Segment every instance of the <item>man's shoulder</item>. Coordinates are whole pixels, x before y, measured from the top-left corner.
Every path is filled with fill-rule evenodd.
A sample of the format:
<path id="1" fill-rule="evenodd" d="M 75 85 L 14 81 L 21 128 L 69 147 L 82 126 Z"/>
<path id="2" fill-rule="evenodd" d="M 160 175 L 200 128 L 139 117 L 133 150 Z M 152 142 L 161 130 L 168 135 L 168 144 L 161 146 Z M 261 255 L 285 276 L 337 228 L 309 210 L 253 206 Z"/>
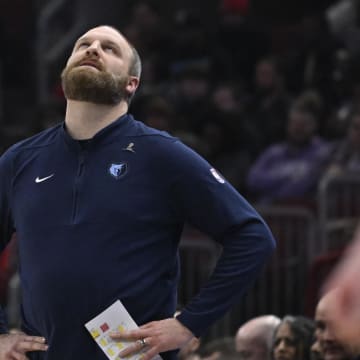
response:
<path id="1" fill-rule="evenodd" d="M 142 122 L 137 120 L 134 120 L 135 126 L 130 136 L 140 137 L 144 137 L 144 140 L 153 141 L 174 142 L 178 140 L 177 138 L 168 133 L 168 132 L 156 129 L 149 126 L 148 126 Z"/>
<path id="2" fill-rule="evenodd" d="M 135 141 L 140 141 L 146 150 L 148 156 L 152 157 L 156 157 L 157 161 L 163 160 L 169 162 L 175 162 L 179 164 L 182 162 L 195 161 L 203 161 L 202 156 L 185 144 L 177 137 L 165 131 L 161 131 L 150 127 L 136 120 L 136 129 L 132 133 L 127 136 L 131 137 Z"/>
<path id="3" fill-rule="evenodd" d="M 23 151 L 39 148 L 45 147 L 50 145 L 54 142 L 57 137 L 58 133 L 61 128 L 62 124 L 59 124 L 55 126 L 44 130 L 32 136 L 18 142 L 11 146 L 7 151 L 8 154 L 16 154 Z"/>

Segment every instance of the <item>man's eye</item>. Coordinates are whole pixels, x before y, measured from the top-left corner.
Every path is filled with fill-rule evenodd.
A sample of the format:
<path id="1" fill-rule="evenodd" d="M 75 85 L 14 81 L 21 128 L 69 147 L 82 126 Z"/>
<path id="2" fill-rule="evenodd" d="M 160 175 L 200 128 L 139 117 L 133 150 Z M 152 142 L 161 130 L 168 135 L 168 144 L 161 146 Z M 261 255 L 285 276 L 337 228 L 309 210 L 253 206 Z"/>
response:
<path id="1" fill-rule="evenodd" d="M 106 45 L 103 47 L 104 51 L 109 52 L 115 52 L 115 50 L 113 46 L 109 45 Z"/>
<path id="2" fill-rule="evenodd" d="M 79 48 L 85 48 L 89 46 L 89 43 L 85 42 L 83 42 L 79 44 L 78 47 Z"/>

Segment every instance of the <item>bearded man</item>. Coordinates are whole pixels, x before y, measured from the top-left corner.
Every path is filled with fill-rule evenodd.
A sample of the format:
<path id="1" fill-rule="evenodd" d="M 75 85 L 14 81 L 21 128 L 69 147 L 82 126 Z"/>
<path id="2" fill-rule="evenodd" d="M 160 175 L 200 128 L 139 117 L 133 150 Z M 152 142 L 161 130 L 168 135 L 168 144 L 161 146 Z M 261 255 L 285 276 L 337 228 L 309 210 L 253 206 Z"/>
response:
<path id="1" fill-rule="evenodd" d="M 77 40 L 61 77 L 67 104 L 65 122 L 12 146 L 0 159 L 0 205 L 1 247 L 5 247 L 13 232 L 17 232 L 22 290 L 22 334 L 8 334 L 4 319 L 0 319 L 0 360 L 80 360 L 106 360 L 106 355 L 90 335 L 84 325 L 119 299 L 139 326 L 138 330 L 107 333 L 104 341 L 111 344 L 126 343 L 126 347 L 111 355 L 112 359 L 133 355 L 135 359 L 149 360 L 159 353 L 165 359 L 175 359 L 177 349 L 201 334 L 233 305 L 252 282 L 274 248 L 274 240 L 264 221 L 248 202 L 205 160 L 172 136 L 148 127 L 133 118 L 128 112 L 129 103 L 139 84 L 141 65 L 138 53 L 119 31 L 109 26 L 99 26 L 88 31 Z M 184 222 L 189 222 L 222 244 L 223 251 L 212 276 L 196 297 L 175 317 L 179 271 L 178 247 Z M 108 331 L 104 323 L 99 331 Z"/>

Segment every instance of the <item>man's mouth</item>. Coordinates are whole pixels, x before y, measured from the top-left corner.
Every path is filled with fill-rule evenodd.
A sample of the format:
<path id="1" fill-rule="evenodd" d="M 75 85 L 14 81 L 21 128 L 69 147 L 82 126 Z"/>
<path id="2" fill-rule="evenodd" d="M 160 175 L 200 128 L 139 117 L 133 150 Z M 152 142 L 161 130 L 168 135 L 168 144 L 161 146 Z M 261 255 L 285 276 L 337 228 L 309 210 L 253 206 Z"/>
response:
<path id="1" fill-rule="evenodd" d="M 334 354 L 343 352 L 343 349 L 341 347 L 337 346 L 333 345 L 335 346 L 327 346 L 323 348 L 323 352 L 329 354 Z"/>
<path id="2" fill-rule="evenodd" d="M 83 61 L 77 66 L 87 66 L 95 68 L 98 70 L 101 70 L 101 67 L 98 62 L 87 60 Z"/>

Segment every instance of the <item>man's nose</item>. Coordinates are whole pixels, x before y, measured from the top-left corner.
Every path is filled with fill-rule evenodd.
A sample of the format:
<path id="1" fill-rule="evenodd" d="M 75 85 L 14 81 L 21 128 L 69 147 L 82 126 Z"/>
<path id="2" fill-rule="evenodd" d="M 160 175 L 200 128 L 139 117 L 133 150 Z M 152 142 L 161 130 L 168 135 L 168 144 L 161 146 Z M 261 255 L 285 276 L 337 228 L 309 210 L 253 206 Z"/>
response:
<path id="1" fill-rule="evenodd" d="M 86 50 L 87 55 L 92 56 L 99 56 L 100 43 L 98 41 L 94 41 Z"/>

